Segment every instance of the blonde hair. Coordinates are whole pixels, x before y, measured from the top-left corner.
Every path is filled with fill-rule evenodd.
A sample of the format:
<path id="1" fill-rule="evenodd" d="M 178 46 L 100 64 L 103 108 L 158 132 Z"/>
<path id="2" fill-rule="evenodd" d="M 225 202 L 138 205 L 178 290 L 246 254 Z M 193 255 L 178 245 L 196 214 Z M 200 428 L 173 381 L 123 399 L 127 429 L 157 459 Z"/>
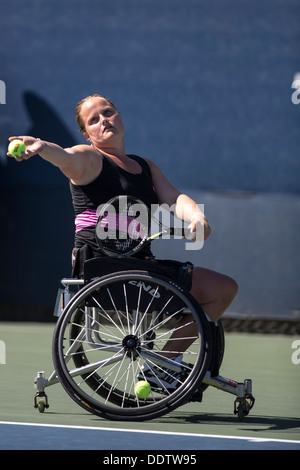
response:
<path id="1" fill-rule="evenodd" d="M 94 94 L 89 96 L 88 96 L 77 103 L 75 111 L 76 117 L 76 121 L 79 127 L 80 132 L 85 132 L 85 126 L 83 121 L 81 117 L 81 110 L 84 103 L 88 100 L 92 98 L 100 98 L 105 99 L 117 112 L 117 109 L 113 102 L 109 99 L 99 94 Z"/>

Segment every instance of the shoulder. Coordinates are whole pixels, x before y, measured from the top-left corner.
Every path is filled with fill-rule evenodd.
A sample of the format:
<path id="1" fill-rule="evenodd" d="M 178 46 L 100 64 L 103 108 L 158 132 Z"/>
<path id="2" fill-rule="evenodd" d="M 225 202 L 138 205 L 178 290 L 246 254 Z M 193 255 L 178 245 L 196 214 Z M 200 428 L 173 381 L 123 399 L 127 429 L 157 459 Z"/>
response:
<path id="1" fill-rule="evenodd" d="M 131 153 L 130 157 L 140 162 L 145 164 L 149 169 L 150 171 L 153 167 L 154 170 L 156 166 L 158 168 L 154 163 L 154 162 L 147 158 L 136 155 L 132 155 Z"/>
<path id="2" fill-rule="evenodd" d="M 152 177 L 153 176 L 163 176 L 163 174 L 158 165 L 151 160 L 146 158 L 144 158 L 144 160 L 148 165 L 150 169 Z"/>
<path id="3" fill-rule="evenodd" d="M 95 174 L 99 175 L 102 170 L 103 160 L 103 155 L 98 151 L 94 148 L 88 145 L 77 145 L 72 147 L 64 150 L 72 157 L 74 174 L 70 179 L 73 184 L 78 185 L 84 185 L 89 183 L 95 178 Z"/>
<path id="4" fill-rule="evenodd" d="M 162 179 L 160 178 L 165 178 L 163 173 L 158 166 L 158 165 L 151 160 L 147 158 L 143 157 L 136 157 L 138 158 L 144 162 L 150 172 L 152 179 L 154 178 L 158 179 L 156 178 Z"/>
<path id="5" fill-rule="evenodd" d="M 151 160 L 145 159 L 149 166 L 151 173 L 153 183 L 160 203 L 166 203 L 171 207 L 175 202 L 180 193 L 180 191 L 171 183 L 158 166 L 158 165 Z"/>
<path id="6" fill-rule="evenodd" d="M 99 152 L 94 148 L 89 145 L 83 144 L 79 144 L 68 148 L 63 149 L 69 154 L 75 156 L 80 156 L 84 158 L 89 158 L 93 155 L 100 155 L 100 152 Z"/>
<path id="7" fill-rule="evenodd" d="M 143 157 L 136 155 L 130 154 L 128 156 L 138 162 L 146 173 L 147 173 L 149 177 L 151 177 L 151 173 L 150 160 L 147 159 Z"/>

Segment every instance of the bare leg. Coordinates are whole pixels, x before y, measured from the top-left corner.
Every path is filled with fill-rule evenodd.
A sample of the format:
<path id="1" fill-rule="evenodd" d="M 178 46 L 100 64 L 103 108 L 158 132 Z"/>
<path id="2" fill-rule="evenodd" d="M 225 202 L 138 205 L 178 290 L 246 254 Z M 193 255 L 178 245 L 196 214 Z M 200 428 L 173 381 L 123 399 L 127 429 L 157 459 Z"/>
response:
<path id="1" fill-rule="evenodd" d="M 231 278 L 225 275 L 203 268 L 194 268 L 192 282 L 192 287 L 190 292 L 213 322 L 217 321 L 232 302 L 238 292 L 238 287 L 235 281 Z M 166 357 L 173 357 L 180 354 L 188 348 L 194 341 L 197 330 L 190 314 L 182 317 L 175 332 L 173 333 L 171 341 L 167 342 L 164 349 Z"/>
<path id="2" fill-rule="evenodd" d="M 214 323 L 220 318 L 232 302 L 237 294 L 238 290 L 237 284 L 231 277 L 203 268 L 194 268 L 192 282 L 191 293 L 201 306 L 202 308 Z"/>

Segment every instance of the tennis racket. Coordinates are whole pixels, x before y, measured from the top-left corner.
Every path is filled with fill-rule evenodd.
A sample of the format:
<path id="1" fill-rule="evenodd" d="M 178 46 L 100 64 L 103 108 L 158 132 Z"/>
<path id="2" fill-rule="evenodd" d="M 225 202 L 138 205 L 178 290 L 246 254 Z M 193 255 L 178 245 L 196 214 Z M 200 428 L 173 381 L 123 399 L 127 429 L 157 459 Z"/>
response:
<path id="1" fill-rule="evenodd" d="M 98 218 L 96 226 L 96 238 L 100 249 L 105 255 L 116 257 L 126 257 L 134 255 L 155 239 L 165 235 L 179 236 L 183 237 L 185 232 L 183 228 L 170 227 L 164 226 L 158 221 L 159 227 L 159 231 L 151 235 L 150 231 L 151 227 L 151 215 L 147 206 L 140 200 L 131 196 L 116 196 L 109 201 L 98 208 Z"/>

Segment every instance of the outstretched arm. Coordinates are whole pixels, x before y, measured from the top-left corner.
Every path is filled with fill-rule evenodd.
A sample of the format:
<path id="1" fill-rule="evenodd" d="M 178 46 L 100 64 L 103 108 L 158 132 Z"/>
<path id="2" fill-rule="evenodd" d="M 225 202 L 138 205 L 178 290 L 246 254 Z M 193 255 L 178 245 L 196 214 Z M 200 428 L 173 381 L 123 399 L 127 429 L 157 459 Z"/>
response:
<path id="1" fill-rule="evenodd" d="M 34 137 L 28 136 L 16 136 L 8 138 L 10 142 L 15 139 L 21 139 L 27 147 L 20 157 L 13 157 L 19 162 L 26 160 L 38 154 L 45 160 L 57 167 L 70 179 L 74 181 L 80 181 L 84 176 L 88 170 L 91 162 L 91 155 L 95 152 L 89 145 L 77 145 L 73 147 L 65 149 L 54 143 L 44 141 Z M 6 154 L 11 157 L 9 153 Z"/>

